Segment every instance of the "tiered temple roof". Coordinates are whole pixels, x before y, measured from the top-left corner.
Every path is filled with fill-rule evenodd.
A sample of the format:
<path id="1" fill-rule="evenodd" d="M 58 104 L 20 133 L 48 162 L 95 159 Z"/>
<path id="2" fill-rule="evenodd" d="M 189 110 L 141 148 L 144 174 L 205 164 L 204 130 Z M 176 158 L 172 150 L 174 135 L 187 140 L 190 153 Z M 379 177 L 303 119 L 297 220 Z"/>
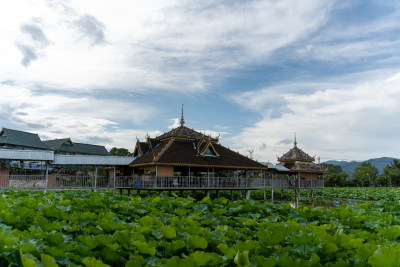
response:
<path id="1" fill-rule="evenodd" d="M 182 113 L 181 125 L 174 129 L 155 138 L 146 137 L 146 142 L 140 142 L 138 139 L 132 156 L 136 157 L 131 166 L 136 167 L 148 165 L 186 166 L 205 167 L 233 168 L 238 169 L 267 169 L 267 166 L 231 150 L 219 144 L 219 138 L 213 138 L 204 134 L 184 126 L 183 114 Z"/>
<path id="2" fill-rule="evenodd" d="M 294 147 L 291 149 L 281 157 L 278 158 L 279 164 L 287 168 L 292 172 L 306 172 L 319 173 L 323 173 L 327 172 L 325 168 L 318 164 L 314 163 L 315 159 L 306 153 L 301 149 L 297 147 L 297 141 L 295 137 Z"/>

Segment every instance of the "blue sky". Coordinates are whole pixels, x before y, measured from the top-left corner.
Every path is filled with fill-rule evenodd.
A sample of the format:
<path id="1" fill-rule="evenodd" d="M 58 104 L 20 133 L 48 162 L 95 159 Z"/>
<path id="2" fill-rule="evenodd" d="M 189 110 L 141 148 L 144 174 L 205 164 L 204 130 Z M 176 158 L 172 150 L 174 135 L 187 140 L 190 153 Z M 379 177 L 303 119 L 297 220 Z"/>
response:
<path id="1" fill-rule="evenodd" d="M 72 141 L 107 145 L 109 149 L 114 146 L 127 148 L 132 152 L 137 137 L 143 139 L 148 132 L 152 137 L 177 126 L 183 103 L 186 126 L 215 135 L 221 134 L 221 143 L 244 154 L 251 149 L 256 160 L 273 162 L 293 146 L 293 137 L 296 132 L 299 147 L 322 160 L 361 160 L 384 156 L 399 157 L 400 107 L 400 3 L 396 1 L 335 1 L 331 0 L 299 1 L 169 1 L 162 0 L 138 1 L 85 1 L 79 0 L 49 1 L 8 1 L 0 3 L 0 118 L 1 126 L 37 133 L 44 139 L 71 137 Z"/>

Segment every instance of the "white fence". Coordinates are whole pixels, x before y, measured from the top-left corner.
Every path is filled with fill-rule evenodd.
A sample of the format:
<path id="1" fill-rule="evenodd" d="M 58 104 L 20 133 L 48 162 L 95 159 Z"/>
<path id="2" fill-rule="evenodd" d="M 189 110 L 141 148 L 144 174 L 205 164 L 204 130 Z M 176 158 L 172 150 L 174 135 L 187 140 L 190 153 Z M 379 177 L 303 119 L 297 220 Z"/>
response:
<path id="1" fill-rule="evenodd" d="M 88 190 L 119 188 L 146 189 L 160 190 L 165 189 L 167 190 L 180 189 L 186 190 L 191 189 L 225 189 L 227 190 L 234 189 L 321 189 L 325 186 L 322 180 L 300 180 L 290 180 L 284 176 L 271 179 L 270 177 L 260 178 L 213 177 L 165 176 L 118 176 L 114 177 L 98 176 L 82 176 L 59 174 L 49 174 L 48 176 L 44 175 L 0 175 L 0 188 L 19 189 L 90 189 Z"/>

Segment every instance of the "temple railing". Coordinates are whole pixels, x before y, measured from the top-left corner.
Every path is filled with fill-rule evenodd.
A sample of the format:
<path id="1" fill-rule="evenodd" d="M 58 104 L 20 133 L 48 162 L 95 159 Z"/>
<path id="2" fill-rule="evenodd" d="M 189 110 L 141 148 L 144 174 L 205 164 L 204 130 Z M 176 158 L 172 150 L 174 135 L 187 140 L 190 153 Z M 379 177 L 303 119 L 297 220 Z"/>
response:
<path id="1" fill-rule="evenodd" d="M 198 190 L 202 189 L 227 190 L 233 190 L 248 189 L 250 190 L 263 189 L 322 189 L 325 183 L 321 180 L 300 180 L 302 181 L 288 179 L 287 176 L 258 178 L 220 177 L 204 177 L 182 176 L 101 176 L 94 175 L 80 176 L 64 174 L 49 174 L 47 175 L 0 175 L 0 189 L 8 188 L 9 189 L 25 189 L 50 190 L 54 189 L 63 190 L 86 189 L 92 190 L 101 189 L 124 188 L 151 190 Z"/>
<path id="2" fill-rule="evenodd" d="M 312 180 L 300 181 L 300 185 L 297 180 L 289 180 L 286 176 L 278 177 L 271 179 L 271 177 L 261 178 L 248 178 L 226 177 L 203 177 L 181 176 L 135 176 L 131 177 L 117 177 L 116 184 L 117 188 L 151 189 L 158 190 L 172 190 L 205 189 L 274 189 L 322 189 L 325 183 L 321 180 Z"/>

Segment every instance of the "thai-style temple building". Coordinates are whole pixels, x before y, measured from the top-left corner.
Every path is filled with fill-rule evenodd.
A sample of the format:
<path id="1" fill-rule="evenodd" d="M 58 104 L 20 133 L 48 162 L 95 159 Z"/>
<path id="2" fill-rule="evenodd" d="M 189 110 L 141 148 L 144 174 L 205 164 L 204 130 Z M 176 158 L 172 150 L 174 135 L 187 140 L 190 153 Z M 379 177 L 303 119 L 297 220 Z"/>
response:
<path id="1" fill-rule="evenodd" d="M 43 143 L 40 138 L 37 134 L 16 130 L 4 128 L 0 132 L 0 147 L 3 149 L 9 149 L 32 150 L 50 150 L 50 148 Z"/>
<path id="2" fill-rule="evenodd" d="M 185 123 L 182 109 L 182 116 L 180 122 L 180 126 L 155 138 L 146 137 L 146 142 L 137 141 L 134 151 L 132 155 L 135 159 L 130 166 L 134 168 L 134 173 L 139 175 L 160 176 L 218 177 L 262 177 L 268 168 L 267 166 L 260 163 L 238 153 L 224 146 L 219 143 L 219 138 L 213 138 L 202 133 L 196 131 L 185 126 Z"/>
<path id="3" fill-rule="evenodd" d="M 55 154 L 66 155 L 93 155 L 106 156 L 110 156 L 110 154 L 105 147 L 106 146 L 80 143 L 73 142 L 70 138 L 65 138 L 61 139 L 47 140 L 42 142 L 48 146 L 52 150 L 53 150 Z"/>
<path id="4" fill-rule="evenodd" d="M 110 154 L 104 146 L 72 142 L 70 138 L 57 139 L 44 141 L 41 140 L 38 134 L 31 133 L 22 131 L 4 128 L 0 132 L 0 148 L 5 149 L 33 150 L 52 150 L 55 154 L 66 155 L 91 155 L 110 156 Z"/>
<path id="5" fill-rule="evenodd" d="M 310 156 L 301 149 L 297 147 L 297 141 L 295 136 L 294 147 L 282 156 L 278 158 L 279 163 L 278 164 L 287 168 L 290 170 L 290 174 L 295 175 L 300 178 L 300 183 L 303 183 L 308 180 L 317 180 L 323 174 L 327 172 L 327 170 L 319 164 L 314 163 L 315 158 Z"/>

